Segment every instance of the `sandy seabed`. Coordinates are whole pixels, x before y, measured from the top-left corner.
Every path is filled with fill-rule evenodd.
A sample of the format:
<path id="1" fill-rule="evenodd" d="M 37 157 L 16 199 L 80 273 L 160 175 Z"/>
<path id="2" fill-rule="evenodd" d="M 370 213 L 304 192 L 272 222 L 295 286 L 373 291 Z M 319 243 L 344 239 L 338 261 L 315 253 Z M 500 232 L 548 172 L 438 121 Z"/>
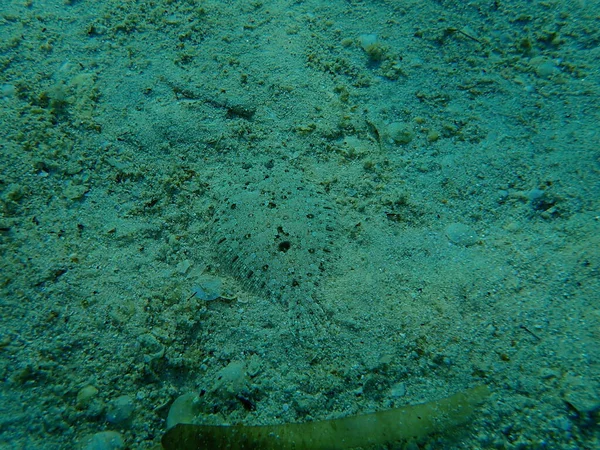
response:
<path id="1" fill-rule="evenodd" d="M 600 144 L 600 8 L 592 1 L 262 1 L 4 1 L 0 13 L 0 449 L 152 449 L 159 445 L 171 403 L 182 394 L 198 395 L 196 423 L 261 425 L 331 419 L 433 401 L 481 384 L 489 387 L 491 396 L 468 424 L 418 443 L 420 449 L 590 449 L 600 447 Z M 221 291 L 215 300 L 203 294 L 208 285 Z M 115 446 L 101 442 L 111 431 Z"/>

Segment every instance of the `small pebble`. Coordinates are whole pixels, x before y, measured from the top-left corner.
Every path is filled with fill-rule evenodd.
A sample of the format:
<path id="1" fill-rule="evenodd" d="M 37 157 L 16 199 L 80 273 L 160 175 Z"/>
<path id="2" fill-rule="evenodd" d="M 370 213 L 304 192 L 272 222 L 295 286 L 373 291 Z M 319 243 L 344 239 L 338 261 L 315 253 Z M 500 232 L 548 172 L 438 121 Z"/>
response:
<path id="1" fill-rule="evenodd" d="M 400 122 L 395 122 L 388 125 L 387 130 L 389 136 L 392 142 L 398 144 L 407 144 L 411 142 L 414 137 L 414 133 L 410 125 Z"/>
<path id="2" fill-rule="evenodd" d="M 198 285 L 193 288 L 192 290 L 195 296 L 200 299 L 205 301 L 209 301 L 214 300 L 222 296 L 222 284 L 221 279 L 206 275 L 201 277 L 198 281 Z"/>
<path id="3" fill-rule="evenodd" d="M 406 384 L 402 382 L 400 382 L 391 387 L 391 396 L 397 398 L 404 397 L 406 394 Z"/>
<path id="4" fill-rule="evenodd" d="M 107 421 L 113 424 L 117 424 L 122 425 L 126 423 L 131 417 L 133 413 L 134 409 L 134 404 L 133 399 L 129 396 L 125 395 L 119 397 L 115 399 L 110 403 L 109 408 L 107 415 Z"/>
<path id="5" fill-rule="evenodd" d="M 104 432 L 99 432 L 91 436 L 86 442 L 83 448 L 85 450 L 121 450 L 125 448 L 124 440 L 121 434 L 117 432 L 113 431 L 102 431 Z"/>
<path id="6" fill-rule="evenodd" d="M 93 399 L 98 393 L 98 389 L 91 385 L 89 385 L 82 388 L 78 393 L 76 399 L 76 404 L 77 408 L 82 409 L 88 406 Z"/>
<path id="7" fill-rule="evenodd" d="M 473 229 L 467 225 L 460 223 L 451 223 L 446 229 L 446 235 L 451 242 L 457 245 L 468 247 L 477 244 L 479 239 L 477 235 Z"/>

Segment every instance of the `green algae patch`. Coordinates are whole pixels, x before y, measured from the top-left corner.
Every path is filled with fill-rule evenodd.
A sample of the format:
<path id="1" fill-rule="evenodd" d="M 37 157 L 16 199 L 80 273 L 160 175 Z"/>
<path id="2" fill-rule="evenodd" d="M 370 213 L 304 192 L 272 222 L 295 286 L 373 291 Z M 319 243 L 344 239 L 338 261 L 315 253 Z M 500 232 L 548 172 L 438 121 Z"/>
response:
<path id="1" fill-rule="evenodd" d="M 478 405 L 485 401 L 489 394 L 489 389 L 485 386 L 480 386 L 440 400 L 369 414 L 329 420 L 297 424 L 288 424 L 265 426 L 212 426 L 185 424 L 179 424 L 172 428 L 163 436 L 162 445 L 165 450 L 236 449 L 285 450 L 340 450 L 360 447 L 365 448 L 397 442 L 416 440 L 431 434 L 444 432 L 469 420 Z"/>

